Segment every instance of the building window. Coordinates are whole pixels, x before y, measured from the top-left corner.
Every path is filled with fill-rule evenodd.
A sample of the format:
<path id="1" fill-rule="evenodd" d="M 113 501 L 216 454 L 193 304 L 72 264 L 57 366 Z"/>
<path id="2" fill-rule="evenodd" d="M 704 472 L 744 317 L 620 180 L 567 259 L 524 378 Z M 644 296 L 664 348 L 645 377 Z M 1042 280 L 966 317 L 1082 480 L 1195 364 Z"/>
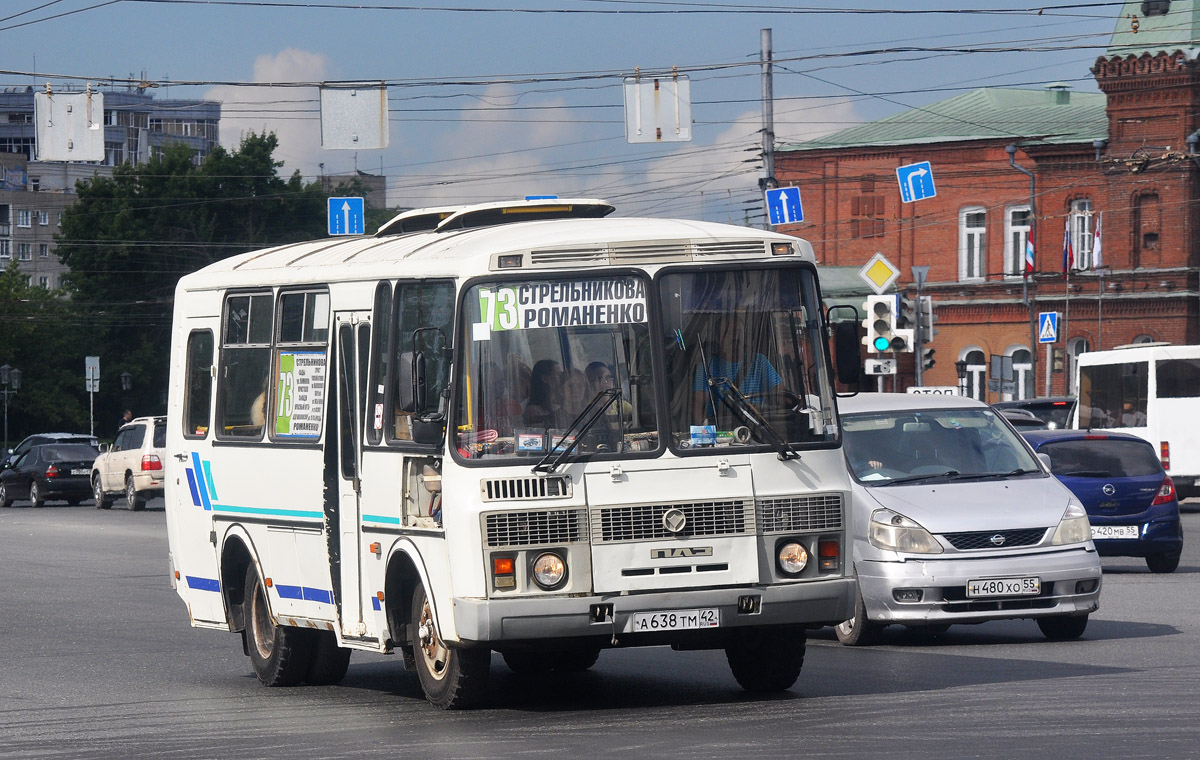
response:
<path id="1" fill-rule="evenodd" d="M 0 239 L 0 259 L 11 259 L 11 244 L 9 240 L 4 239 Z"/>
<path id="2" fill-rule="evenodd" d="M 1170 9 L 1170 0 L 1144 0 L 1141 4 L 1142 15 L 1145 17 L 1159 16 L 1163 16 L 1167 15 Z"/>
<path id="3" fill-rule="evenodd" d="M 17 226 L 19 227 L 28 228 L 32 226 L 32 213 L 30 209 L 17 209 Z"/>
<path id="4" fill-rule="evenodd" d="M 881 218 L 884 214 L 885 202 L 883 195 L 859 195 L 851 198 L 851 207 L 850 234 L 852 239 L 864 238 L 883 237 L 885 233 L 885 220 Z"/>
<path id="5" fill-rule="evenodd" d="M 48 226 L 49 224 L 50 215 L 48 211 L 39 210 L 37 213 L 39 226 Z"/>
<path id="6" fill-rule="evenodd" d="M 38 247 L 39 258 L 49 258 L 49 245 L 46 243 L 40 243 Z"/>
<path id="7" fill-rule="evenodd" d="M 1031 217 L 1029 205 L 1010 207 L 1006 209 L 1005 223 L 1006 228 L 1005 239 L 1005 275 L 1012 277 L 1024 275 L 1025 250 L 1030 237 L 1031 229 Z"/>
<path id="8" fill-rule="evenodd" d="M 971 347 L 962 352 L 962 357 L 966 362 L 965 395 L 980 400 L 985 399 L 987 366 L 985 354 L 980 348 Z"/>
<path id="9" fill-rule="evenodd" d="M 1136 269 L 1155 265 L 1154 257 L 1159 247 L 1159 239 L 1161 215 L 1161 205 L 1159 196 L 1154 193 L 1147 193 L 1136 197 L 1133 212 L 1133 256 L 1132 267 Z"/>
<path id="10" fill-rule="evenodd" d="M 44 289 L 48 290 L 50 286 L 49 283 L 49 276 L 39 276 L 39 286 Z"/>
<path id="11" fill-rule="evenodd" d="M 32 261 L 32 243 L 17 243 L 17 255 L 18 261 Z"/>
<path id="12" fill-rule="evenodd" d="M 1066 355 L 1067 362 L 1064 369 L 1067 379 L 1068 394 L 1074 394 L 1078 391 L 1075 386 L 1074 369 L 1077 358 L 1082 354 L 1090 350 L 1087 340 L 1083 338 L 1075 338 L 1068 341 Z"/>
<path id="13" fill-rule="evenodd" d="M 1007 394 L 1011 397 L 1005 400 L 1015 399 L 1019 400 L 1033 398 L 1037 395 L 1034 390 L 1034 379 L 1032 371 L 1032 354 L 1027 348 L 1017 348 L 1010 352 L 1012 359 L 1016 395 Z"/>
<path id="14" fill-rule="evenodd" d="M 1074 267 L 1081 270 L 1092 268 L 1092 256 L 1094 237 L 1093 205 L 1090 199 L 1079 199 L 1071 202 L 1069 217 L 1069 224 L 1071 243 L 1074 254 Z"/>
<path id="15" fill-rule="evenodd" d="M 979 206 L 961 210 L 959 216 L 959 281 L 984 280 L 985 273 L 984 264 L 986 211 Z"/>

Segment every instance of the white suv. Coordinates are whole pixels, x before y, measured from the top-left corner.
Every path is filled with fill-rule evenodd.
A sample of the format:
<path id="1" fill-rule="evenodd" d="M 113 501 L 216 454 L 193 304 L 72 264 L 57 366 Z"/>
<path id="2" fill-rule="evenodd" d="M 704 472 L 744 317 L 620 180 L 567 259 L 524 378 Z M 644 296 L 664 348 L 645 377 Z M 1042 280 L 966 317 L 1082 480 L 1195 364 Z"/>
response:
<path id="1" fill-rule="evenodd" d="M 107 509 L 111 507 L 114 493 L 123 493 L 131 510 L 142 510 L 149 498 L 162 495 L 164 491 L 163 450 L 165 446 L 166 417 L 138 417 L 123 426 L 110 447 L 101 446 L 102 452 L 93 463 L 91 479 L 96 508 Z"/>

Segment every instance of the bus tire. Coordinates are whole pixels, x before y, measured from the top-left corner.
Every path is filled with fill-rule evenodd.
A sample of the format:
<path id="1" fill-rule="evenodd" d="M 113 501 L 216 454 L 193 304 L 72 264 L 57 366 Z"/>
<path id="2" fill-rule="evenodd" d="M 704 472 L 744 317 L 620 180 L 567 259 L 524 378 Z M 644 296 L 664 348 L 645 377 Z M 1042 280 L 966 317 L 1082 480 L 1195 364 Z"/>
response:
<path id="1" fill-rule="evenodd" d="M 591 668 L 597 662 L 600 652 L 600 646 L 586 646 L 580 648 L 565 650 L 556 655 L 553 665 L 555 670 L 562 672 L 582 672 Z"/>
<path id="2" fill-rule="evenodd" d="M 733 634 L 734 638 L 725 648 L 727 660 L 734 677 L 744 690 L 754 692 L 775 692 L 787 690 L 797 681 L 803 666 L 806 646 L 806 634 L 803 628 L 786 626 L 752 627 L 736 629 Z"/>
<path id="3" fill-rule="evenodd" d="M 304 680 L 311 685 L 333 685 L 339 683 L 344 677 L 347 671 L 352 650 L 338 646 L 335 634 L 331 631 L 315 631 L 314 635 L 313 650 L 308 672 Z"/>
<path id="4" fill-rule="evenodd" d="M 279 625 L 272 620 L 268 606 L 264 587 L 253 564 L 247 569 L 243 607 L 246 630 L 246 639 L 252 666 L 260 682 L 269 687 L 292 686 L 301 682 L 307 674 L 311 665 L 313 638 L 311 630 Z"/>
<path id="5" fill-rule="evenodd" d="M 485 647 L 448 648 L 441 638 L 424 587 L 418 585 L 412 597 L 410 632 L 416 663 L 416 669 L 423 692 L 430 703 L 441 709 L 461 709 L 471 707 L 480 701 L 485 691 L 490 668 L 490 650 Z"/>

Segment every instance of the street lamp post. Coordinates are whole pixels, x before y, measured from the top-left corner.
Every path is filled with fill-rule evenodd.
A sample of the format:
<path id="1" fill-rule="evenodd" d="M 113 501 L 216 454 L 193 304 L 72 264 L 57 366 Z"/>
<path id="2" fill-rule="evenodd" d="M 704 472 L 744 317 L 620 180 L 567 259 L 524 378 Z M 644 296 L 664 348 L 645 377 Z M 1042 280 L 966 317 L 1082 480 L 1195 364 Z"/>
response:
<path id="1" fill-rule="evenodd" d="M 1038 358 L 1036 349 L 1037 345 L 1037 334 L 1035 310 L 1035 301 L 1030 292 L 1030 278 L 1034 275 L 1023 264 L 1021 268 L 1024 273 L 1023 280 L 1023 300 L 1028 310 L 1030 337 L 1031 370 L 1036 388 Z M 1030 185 L 1029 208 L 1029 240 L 1033 245 L 1035 252 L 1037 248 L 1036 232 L 1037 228 L 1036 205 L 1036 180 L 1034 172 L 1019 165 L 1014 161 L 1017 150 L 1016 144 L 1008 144 L 1005 149 L 1012 168 L 1025 174 L 1029 177 Z M 1045 395 L 1049 395 L 1050 372 L 1047 367 Z M 1022 256 L 1021 251 L 1015 255 Z"/>
<path id="2" fill-rule="evenodd" d="M 7 456 L 9 449 L 8 424 L 8 410 L 10 397 L 17 394 L 21 385 L 22 371 L 6 364 L 0 367 L 0 392 L 3 396 L 4 404 L 4 434 L 3 455 Z"/>
<path id="3" fill-rule="evenodd" d="M 968 363 L 965 359 L 955 362 L 955 366 L 958 379 L 958 384 L 960 396 L 964 396 L 967 395 L 965 391 L 965 383 Z"/>

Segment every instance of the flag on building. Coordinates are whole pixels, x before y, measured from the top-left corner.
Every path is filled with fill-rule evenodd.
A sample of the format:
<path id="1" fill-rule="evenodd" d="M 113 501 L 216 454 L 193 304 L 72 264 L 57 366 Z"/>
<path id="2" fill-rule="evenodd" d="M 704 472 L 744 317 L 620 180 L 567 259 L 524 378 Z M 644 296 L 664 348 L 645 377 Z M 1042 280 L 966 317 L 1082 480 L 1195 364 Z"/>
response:
<path id="1" fill-rule="evenodd" d="M 1035 264 L 1034 245 L 1031 237 L 1027 239 L 1025 250 L 1024 276 L 1027 277 L 1033 273 Z"/>
<path id="2" fill-rule="evenodd" d="M 1099 269 L 1103 266 L 1102 255 L 1102 211 L 1097 217 L 1093 246 L 1092 259 L 1092 269 Z"/>
<path id="3" fill-rule="evenodd" d="M 1063 252 L 1062 270 L 1065 276 L 1074 266 L 1074 255 L 1070 232 L 1070 222 L 1071 218 L 1069 214 L 1066 219 L 1064 231 Z"/>

